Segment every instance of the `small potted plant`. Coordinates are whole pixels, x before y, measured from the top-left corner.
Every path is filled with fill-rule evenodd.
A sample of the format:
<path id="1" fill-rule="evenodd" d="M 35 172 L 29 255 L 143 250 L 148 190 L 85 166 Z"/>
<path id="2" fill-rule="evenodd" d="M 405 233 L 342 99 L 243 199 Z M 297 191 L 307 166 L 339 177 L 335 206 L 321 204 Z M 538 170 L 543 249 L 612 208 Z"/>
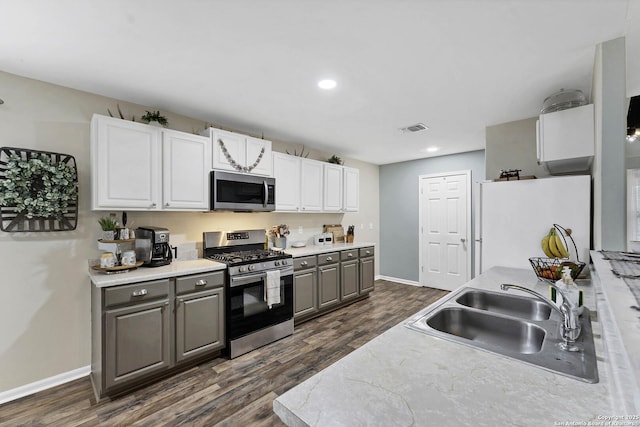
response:
<path id="1" fill-rule="evenodd" d="M 147 111 L 141 118 L 141 120 L 151 125 L 159 125 L 167 128 L 168 122 L 166 117 L 162 116 L 159 111 Z"/>
<path id="2" fill-rule="evenodd" d="M 331 156 L 327 161 L 329 163 L 341 165 L 343 164 L 343 160 L 335 154 Z"/>
<path id="3" fill-rule="evenodd" d="M 98 220 L 102 230 L 102 240 L 115 240 L 115 234 L 116 228 L 118 224 L 116 219 L 113 217 L 103 217 Z"/>

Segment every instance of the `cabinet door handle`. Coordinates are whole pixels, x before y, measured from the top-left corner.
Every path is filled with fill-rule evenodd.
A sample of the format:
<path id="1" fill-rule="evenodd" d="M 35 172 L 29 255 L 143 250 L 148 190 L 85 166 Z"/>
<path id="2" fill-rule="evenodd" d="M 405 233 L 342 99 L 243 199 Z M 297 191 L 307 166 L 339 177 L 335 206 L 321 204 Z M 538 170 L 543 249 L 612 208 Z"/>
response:
<path id="1" fill-rule="evenodd" d="M 158 205 L 156 203 L 152 203 L 151 206 L 151 207 L 155 207 Z"/>
<path id="2" fill-rule="evenodd" d="M 143 296 L 148 294 L 146 293 L 148 293 L 146 289 L 142 289 L 134 291 L 133 290 L 132 296 L 137 297 Z"/>
<path id="3" fill-rule="evenodd" d="M 168 207 L 171 205 L 169 203 L 165 203 L 165 206 Z"/>
<path id="4" fill-rule="evenodd" d="M 203 279 L 201 279 L 195 282 L 195 286 L 205 286 L 207 284 L 207 280 Z"/>

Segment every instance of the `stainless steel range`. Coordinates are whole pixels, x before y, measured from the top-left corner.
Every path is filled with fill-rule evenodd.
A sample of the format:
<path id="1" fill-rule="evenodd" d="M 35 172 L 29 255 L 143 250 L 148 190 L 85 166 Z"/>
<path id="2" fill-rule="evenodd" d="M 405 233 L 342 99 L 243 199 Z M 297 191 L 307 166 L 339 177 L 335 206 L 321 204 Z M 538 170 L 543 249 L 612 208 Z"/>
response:
<path id="1" fill-rule="evenodd" d="M 291 256 L 280 251 L 264 250 L 266 229 L 223 232 L 203 232 L 204 250 L 204 257 L 219 262 L 227 264 L 226 301 L 225 305 L 227 352 L 231 359 L 267 344 L 292 334 L 294 326 L 293 317 L 293 264 Z"/>

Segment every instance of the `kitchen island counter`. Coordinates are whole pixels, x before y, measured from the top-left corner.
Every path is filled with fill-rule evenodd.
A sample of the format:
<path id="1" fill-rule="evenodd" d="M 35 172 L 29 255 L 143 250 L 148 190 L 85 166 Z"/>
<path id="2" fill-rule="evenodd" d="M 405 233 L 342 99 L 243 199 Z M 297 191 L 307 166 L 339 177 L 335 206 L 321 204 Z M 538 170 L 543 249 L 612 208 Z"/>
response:
<path id="1" fill-rule="evenodd" d="M 106 274 L 90 269 L 88 273 L 93 284 L 97 287 L 104 287 L 122 285 L 160 279 L 221 270 L 226 270 L 227 265 L 207 259 L 197 259 L 195 260 L 174 261 L 169 265 L 157 267 L 140 267 L 136 269 L 125 273 L 113 274 Z"/>
<path id="2" fill-rule="evenodd" d="M 275 413 L 289 426 L 363 425 L 371 426 L 408 425 L 436 425 L 440 426 L 487 425 L 553 426 L 562 423 L 604 423 L 607 417 L 620 415 L 612 405 L 606 358 L 598 360 L 599 383 L 589 384 L 500 356 L 417 332 L 398 324 L 329 367 L 277 398 L 273 404 Z M 548 285 L 538 280 L 531 270 L 494 267 L 464 286 L 498 291 L 501 283 L 521 284 L 547 296 Z M 585 289 L 585 305 L 590 308 L 595 305 L 595 292 L 589 282 L 579 285 Z M 603 356 L 599 323 L 593 322 L 597 356 Z"/>

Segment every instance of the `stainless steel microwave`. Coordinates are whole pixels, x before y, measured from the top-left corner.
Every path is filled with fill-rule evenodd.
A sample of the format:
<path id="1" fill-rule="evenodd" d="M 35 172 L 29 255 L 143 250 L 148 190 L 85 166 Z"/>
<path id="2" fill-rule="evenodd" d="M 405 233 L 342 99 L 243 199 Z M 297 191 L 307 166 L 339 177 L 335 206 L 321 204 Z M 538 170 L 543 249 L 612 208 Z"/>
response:
<path id="1" fill-rule="evenodd" d="M 247 212 L 262 212 L 275 210 L 275 178 L 219 171 L 213 170 L 210 174 L 210 210 L 215 211 L 221 210 Z"/>

